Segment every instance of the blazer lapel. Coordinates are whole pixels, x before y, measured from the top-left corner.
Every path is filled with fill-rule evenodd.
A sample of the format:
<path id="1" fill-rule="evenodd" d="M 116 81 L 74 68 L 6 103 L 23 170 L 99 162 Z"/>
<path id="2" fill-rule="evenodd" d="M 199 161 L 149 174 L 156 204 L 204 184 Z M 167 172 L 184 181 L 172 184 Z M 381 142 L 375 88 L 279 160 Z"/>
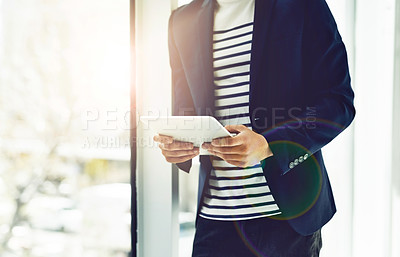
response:
<path id="1" fill-rule="evenodd" d="M 197 17 L 198 31 L 197 46 L 193 49 L 196 53 L 195 58 L 199 61 L 198 72 L 200 72 L 202 81 L 199 83 L 200 87 L 196 89 L 197 94 L 194 96 L 198 98 L 197 115 L 214 115 L 214 101 L 213 70 L 213 54 L 212 50 L 213 32 L 214 10 L 214 0 L 204 0 Z"/>
<path id="2" fill-rule="evenodd" d="M 255 0 L 255 13 L 253 31 L 252 49 L 251 53 L 250 74 L 250 83 L 253 87 L 257 82 L 257 76 L 264 71 L 262 71 L 262 64 L 265 57 L 263 54 L 267 45 L 268 36 L 268 31 L 272 14 L 272 11 L 275 5 L 276 0 Z M 251 93 L 250 95 L 250 102 L 251 100 Z"/>

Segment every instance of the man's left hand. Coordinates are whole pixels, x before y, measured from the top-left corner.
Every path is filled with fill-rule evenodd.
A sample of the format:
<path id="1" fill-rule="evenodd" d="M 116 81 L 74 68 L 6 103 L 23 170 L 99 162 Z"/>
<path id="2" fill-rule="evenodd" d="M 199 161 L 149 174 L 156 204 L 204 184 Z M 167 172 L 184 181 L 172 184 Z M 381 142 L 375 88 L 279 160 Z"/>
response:
<path id="1" fill-rule="evenodd" d="M 215 139 L 210 143 L 203 143 L 202 146 L 205 149 L 211 154 L 219 157 L 231 164 L 243 168 L 256 165 L 262 160 L 273 155 L 273 154 L 265 137 L 251 130 L 243 125 L 228 125 L 224 127 L 231 133 L 237 133 L 237 135 L 233 137 L 227 137 Z"/>

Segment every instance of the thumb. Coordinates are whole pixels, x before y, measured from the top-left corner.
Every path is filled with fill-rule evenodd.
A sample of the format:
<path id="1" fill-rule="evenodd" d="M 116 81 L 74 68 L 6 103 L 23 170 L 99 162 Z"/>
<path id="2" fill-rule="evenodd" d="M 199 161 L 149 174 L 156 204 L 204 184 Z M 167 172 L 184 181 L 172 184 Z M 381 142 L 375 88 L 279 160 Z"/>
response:
<path id="1" fill-rule="evenodd" d="M 224 129 L 226 129 L 230 132 L 243 132 L 249 129 L 246 126 L 242 125 L 228 125 L 224 127 L 226 128 Z"/>

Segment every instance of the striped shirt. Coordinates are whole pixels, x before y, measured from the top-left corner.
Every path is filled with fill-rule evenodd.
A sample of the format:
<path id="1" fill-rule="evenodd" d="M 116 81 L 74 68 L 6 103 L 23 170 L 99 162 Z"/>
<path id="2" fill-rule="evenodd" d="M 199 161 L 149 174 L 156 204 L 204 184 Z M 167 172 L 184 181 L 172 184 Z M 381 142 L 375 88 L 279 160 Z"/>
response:
<path id="1" fill-rule="evenodd" d="M 214 90 L 216 111 L 215 116 L 223 125 L 234 125 L 243 124 L 252 130 L 249 115 L 250 66 L 251 46 L 253 27 L 254 0 L 218 0 L 219 8 L 216 14 L 214 22 L 213 44 Z M 272 195 L 260 164 L 246 168 L 242 168 L 232 165 L 217 157 L 212 156 L 212 168 L 208 183 L 208 188 L 205 194 L 202 207 L 200 211 L 200 216 L 211 219 L 220 220 L 241 220 L 257 218 L 280 214 L 280 211 Z"/>

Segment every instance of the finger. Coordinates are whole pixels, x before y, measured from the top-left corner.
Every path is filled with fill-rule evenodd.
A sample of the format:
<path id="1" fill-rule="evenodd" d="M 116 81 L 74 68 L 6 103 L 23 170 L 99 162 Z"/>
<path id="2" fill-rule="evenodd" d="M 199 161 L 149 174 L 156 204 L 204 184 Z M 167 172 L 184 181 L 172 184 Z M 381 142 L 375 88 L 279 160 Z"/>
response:
<path id="1" fill-rule="evenodd" d="M 193 155 L 182 157 L 166 157 L 166 161 L 170 163 L 179 163 L 187 161 L 194 158 L 194 157 L 198 155 L 199 154 L 193 154 Z"/>
<path id="2" fill-rule="evenodd" d="M 155 135 L 153 138 L 154 141 L 160 143 L 165 144 L 169 144 L 173 142 L 173 137 L 162 135 Z"/>
<path id="3" fill-rule="evenodd" d="M 226 129 L 230 132 L 243 132 L 247 130 L 248 130 L 250 129 L 243 125 L 228 125 L 224 127 L 226 128 L 224 129 Z"/>
<path id="4" fill-rule="evenodd" d="M 203 142 L 205 143 L 202 143 L 201 147 L 205 149 L 211 148 L 212 147 L 211 143 L 207 142 Z"/>
<path id="5" fill-rule="evenodd" d="M 229 161 L 225 161 L 233 165 L 238 167 L 245 168 L 249 166 L 251 166 L 246 163 L 247 162 L 242 161 L 238 161 L 228 160 Z"/>
<path id="6" fill-rule="evenodd" d="M 222 159 L 226 161 L 238 161 L 238 162 L 242 161 L 244 157 L 242 155 L 236 154 L 226 154 L 217 152 L 210 150 L 206 150 L 211 154 L 221 158 Z"/>
<path id="7" fill-rule="evenodd" d="M 237 145 L 239 146 L 227 147 L 214 147 L 213 145 L 212 149 L 213 151 L 218 152 L 222 154 L 235 154 L 243 156 L 243 155 L 247 154 L 247 147 L 243 145 Z"/>
<path id="8" fill-rule="evenodd" d="M 213 138 L 212 143 L 211 141 L 212 146 L 233 146 L 242 144 L 242 139 L 239 134 L 238 136 L 230 137 L 225 137 L 214 139 Z"/>
<path id="9" fill-rule="evenodd" d="M 190 150 L 182 150 L 174 151 L 162 150 L 162 154 L 166 157 L 183 157 L 190 156 L 194 154 L 198 154 L 199 153 L 199 149 L 197 147 L 196 149 Z"/>
<path id="10" fill-rule="evenodd" d="M 185 142 L 177 141 L 176 140 L 169 144 L 166 144 L 160 145 L 160 148 L 166 150 L 174 151 L 175 150 L 190 150 L 194 149 L 194 147 L 193 143 L 187 142 Z"/>
<path id="11" fill-rule="evenodd" d="M 247 154 L 247 148 L 245 145 L 229 146 L 225 146 L 219 147 L 221 146 L 214 146 L 210 144 L 207 144 L 202 147 L 208 150 L 212 150 L 212 151 L 224 154 L 241 154 L 239 155 Z"/>

